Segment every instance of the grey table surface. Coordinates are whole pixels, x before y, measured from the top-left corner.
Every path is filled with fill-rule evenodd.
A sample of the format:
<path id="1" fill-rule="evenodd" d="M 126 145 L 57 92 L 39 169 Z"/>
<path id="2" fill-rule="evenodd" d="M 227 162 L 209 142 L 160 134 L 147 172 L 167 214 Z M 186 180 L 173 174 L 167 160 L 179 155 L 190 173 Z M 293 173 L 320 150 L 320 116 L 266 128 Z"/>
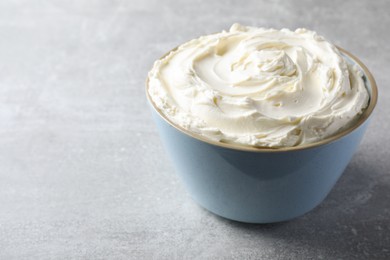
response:
<path id="1" fill-rule="evenodd" d="M 57 0 L 5 0 L 0 2 L 0 259 L 390 259 L 390 114 L 388 101 L 390 97 L 390 1 L 171 1 L 145 0 L 129 1 L 113 0 L 97 1 Z M 321 205 L 311 212 L 293 221 L 278 224 L 254 225 L 233 222 L 217 217 L 196 205 L 187 195 L 164 152 L 148 109 L 144 93 L 144 81 L 153 61 L 173 47 L 195 37 L 229 28 L 233 22 L 265 27 L 288 28 L 306 27 L 314 30 L 360 57 L 375 75 L 380 91 L 379 104 L 360 148 L 332 192 Z"/>

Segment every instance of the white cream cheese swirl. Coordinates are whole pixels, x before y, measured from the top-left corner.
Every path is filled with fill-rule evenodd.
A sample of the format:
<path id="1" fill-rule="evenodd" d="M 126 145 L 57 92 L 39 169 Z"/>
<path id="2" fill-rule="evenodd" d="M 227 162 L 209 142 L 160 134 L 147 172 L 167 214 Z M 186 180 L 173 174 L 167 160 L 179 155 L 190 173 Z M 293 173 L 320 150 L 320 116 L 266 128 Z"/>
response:
<path id="1" fill-rule="evenodd" d="M 316 33 L 305 29 L 290 30 L 286 29 L 279 30 L 249 27 L 234 24 L 229 31 L 200 37 L 182 45 L 160 60 L 156 61 L 149 75 L 148 91 L 152 100 L 159 110 L 174 123 L 192 132 L 217 141 L 260 147 L 288 147 L 315 142 L 330 136 L 351 125 L 367 106 L 369 97 L 362 78 L 362 73 L 358 67 L 347 63 L 338 49 Z"/>

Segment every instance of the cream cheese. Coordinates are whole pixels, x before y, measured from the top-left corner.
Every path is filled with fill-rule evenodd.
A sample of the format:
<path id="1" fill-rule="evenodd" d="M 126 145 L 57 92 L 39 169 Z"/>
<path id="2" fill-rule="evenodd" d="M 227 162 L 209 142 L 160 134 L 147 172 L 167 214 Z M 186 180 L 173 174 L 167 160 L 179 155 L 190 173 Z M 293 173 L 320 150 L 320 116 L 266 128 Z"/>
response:
<path id="1" fill-rule="evenodd" d="M 161 59 L 156 61 L 149 75 L 148 91 L 152 101 L 163 114 L 174 123 L 194 133 L 215 141 L 259 147 L 290 147 L 318 141 L 330 136 L 351 125 L 367 106 L 369 97 L 362 78 L 362 73 L 358 67 L 347 63 L 338 49 L 315 32 L 304 29 L 292 31 L 285 29 L 280 30 L 249 27 L 234 24 L 229 31 L 200 37 L 182 45 Z"/>

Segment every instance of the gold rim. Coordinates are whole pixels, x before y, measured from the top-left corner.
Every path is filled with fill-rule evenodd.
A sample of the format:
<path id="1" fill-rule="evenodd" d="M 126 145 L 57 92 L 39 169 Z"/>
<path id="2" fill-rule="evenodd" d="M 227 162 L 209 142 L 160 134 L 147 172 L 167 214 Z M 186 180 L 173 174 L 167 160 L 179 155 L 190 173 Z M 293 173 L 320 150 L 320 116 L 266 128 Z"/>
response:
<path id="1" fill-rule="evenodd" d="M 369 104 L 368 106 L 359 119 L 354 125 L 336 134 L 317 142 L 311 143 L 290 147 L 282 147 L 278 148 L 246 146 L 232 143 L 224 143 L 211 140 L 198 134 L 193 133 L 174 123 L 168 118 L 156 107 L 149 94 L 148 88 L 149 78 L 146 81 L 146 95 L 149 102 L 157 113 L 170 125 L 181 132 L 191 137 L 206 143 L 220 147 L 241 151 L 256 152 L 281 152 L 301 150 L 312 148 L 327 144 L 335 141 L 352 132 L 364 123 L 372 113 L 377 103 L 378 95 L 378 91 L 376 83 L 372 75 L 366 66 L 356 57 L 342 48 L 337 46 L 337 47 L 342 53 L 346 55 L 359 65 L 364 72 L 367 81 L 369 81 L 371 89 Z M 161 59 L 177 49 L 177 47 L 160 57 Z"/>

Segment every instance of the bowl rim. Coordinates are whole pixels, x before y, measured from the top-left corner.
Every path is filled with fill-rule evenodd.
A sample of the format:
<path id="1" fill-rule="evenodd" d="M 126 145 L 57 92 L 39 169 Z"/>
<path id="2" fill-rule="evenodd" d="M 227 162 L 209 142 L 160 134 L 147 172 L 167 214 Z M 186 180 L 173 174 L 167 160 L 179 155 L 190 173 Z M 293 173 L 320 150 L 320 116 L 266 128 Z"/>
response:
<path id="1" fill-rule="evenodd" d="M 224 148 L 238 151 L 255 152 L 269 152 L 273 153 L 304 150 L 321 146 L 334 142 L 349 134 L 358 128 L 369 118 L 377 104 L 378 96 L 378 89 L 374 78 L 366 66 L 355 56 L 341 47 L 336 46 L 340 52 L 348 57 L 359 66 L 363 71 L 367 81 L 370 83 L 370 89 L 368 90 L 369 96 L 369 104 L 365 110 L 354 124 L 338 133 L 316 142 L 295 146 L 278 147 L 250 146 L 234 143 L 226 143 L 215 141 L 186 129 L 174 123 L 163 113 L 160 110 L 155 104 L 150 96 L 148 89 L 149 87 L 149 75 L 147 78 L 145 84 L 145 90 L 147 99 L 159 116 L 166 122 L 177 130 L 186 135 L 205 143 L 222 148 Z M 159 60 L 160 60 L 179 48 L 176 47 L 163 55 Z"/>

